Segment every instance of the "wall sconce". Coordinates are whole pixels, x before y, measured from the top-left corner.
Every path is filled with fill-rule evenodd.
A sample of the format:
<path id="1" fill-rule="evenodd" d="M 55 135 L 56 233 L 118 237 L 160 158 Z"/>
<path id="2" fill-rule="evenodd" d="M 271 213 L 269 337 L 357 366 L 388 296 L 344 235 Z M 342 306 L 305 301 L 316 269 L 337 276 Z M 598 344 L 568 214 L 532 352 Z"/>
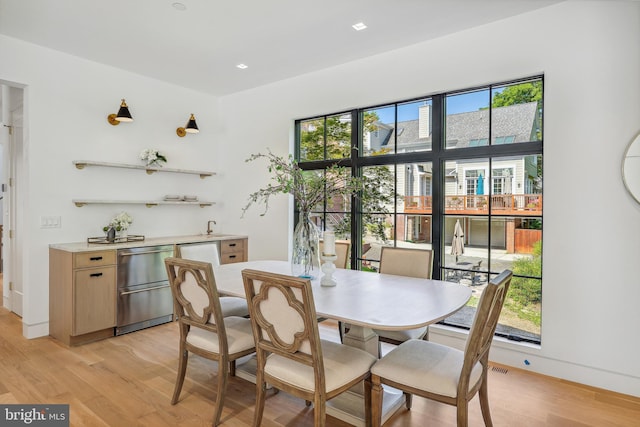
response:
<path id="1" fill-rule="evenodd" d="M 185 127 L 181 127 L 177 128 L 176 132 L 179 137 L 183 137 L 188 133 L 190 133 L 195 134 L 199 132 L 199 130 L 195 120 L 194 114 L 192 113 Z"/>
<path id="2" fill-rule="evenodd" d="M 132 122 L 133 119 L 130 113 L 127 105 L 124 98 L 122 101 L 120 107 L 117 114 L 112 114 L 108 115 L 108 121 L 110 124 L 115 126 L 120 124 L 120 122 Z"/>

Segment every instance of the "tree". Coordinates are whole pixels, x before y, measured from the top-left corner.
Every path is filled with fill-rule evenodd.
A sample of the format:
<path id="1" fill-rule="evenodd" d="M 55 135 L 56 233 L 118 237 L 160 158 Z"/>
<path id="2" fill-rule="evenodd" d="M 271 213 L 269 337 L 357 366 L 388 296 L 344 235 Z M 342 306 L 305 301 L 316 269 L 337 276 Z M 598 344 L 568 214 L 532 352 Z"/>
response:
<path id="1" fill-rule="evenodd" d="M 523 83 L 506 87 L 502 91 L 494 93 L 492 103 L 493 108 L 503 107 L 507 106 L 535 101 L 539 103 L 542 99 L 542 82 L 538 80 L 538 81 Z"/>
<path id="2" fill-rule="evenodd" d="M 494 92 L 492 102 L 492 108 L 506 107 L 507 106 L 532 102 L 537 102 L 537 115 L 534 132 L 537 140 L 542 140 L 542 80 L 536 80 L 536 81 L 517 84 L 516 85 L 508 86 L 502 90 Z"/>
<path id="3" fill-rule="evenodd" d="M 380 240 L 387 241 L 386 230 L 389 225 L 385 219 L 389 212 L 388 206 L 392 206 L 395 200 L 394 183 L 394 179 L 392 171 L 386 166 L 372 166 L 363 169 L 363 189 L 359 196 L 362 218 L 363 227 L 371 234 Z M 350 215 L 346 215 L 334 226 L 336 235 L 349 236 L 352 224 Z"/>
<path id="4" fill-rule="evenodd" d="M 316 161 L 347 158 L 351 157 L 351 140 L 352 130 L 350 116 L 339 115 L 315 119 L 301 123 L 300 136 L 300 154 L 301 162 L 308 161 Z M 380 218 L 390 213 L 387 207 L 394 204 L 393 173 L 385 166 L 365 168 L 359 184 L 363 186 L 361 191 L 356 195 L 361 202 L 363 227 L 382 241 L 386 240 L 386 232 L 387 222 Z M 376 122 L 380 119 L 375 112 L 365 112 L 361 118 L 364 131 L 369 132 L 376 130 Z M 336 234 L 346 237 L 350 236 L 351 224 L 350 215 L 344 215 L 334 227 Z M 344 200 L 332 200 L 328 194 L 326 198 L 327 205 L 333 206 L 339 210 L 339 206 L 347 206 Z M 385 154 L 384 150 L 371 155 Z"/>

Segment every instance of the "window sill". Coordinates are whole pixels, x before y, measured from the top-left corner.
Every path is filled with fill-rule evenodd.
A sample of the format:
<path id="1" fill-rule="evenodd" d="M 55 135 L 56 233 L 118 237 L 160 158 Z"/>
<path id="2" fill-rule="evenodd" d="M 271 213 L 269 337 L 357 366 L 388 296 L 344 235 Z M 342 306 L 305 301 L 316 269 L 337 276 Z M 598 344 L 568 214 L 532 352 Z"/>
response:
<path id="1" fill-rule="evenodd" d="M 457 348 L 463 349 L 468 336 L 469 331 L 464 329 L 438 324 L 429 326 L 429 332 L 430 340 L 453 346 Z M 533 353 L 541 350 L 541 345 L 522 341 L 514 341 L 501 337 L 494 337 L 492 346 L 510 350 L 529 353 Z M 454 341 L 459 341 L 460 345 L 455 345 L 451 343 Z"/>

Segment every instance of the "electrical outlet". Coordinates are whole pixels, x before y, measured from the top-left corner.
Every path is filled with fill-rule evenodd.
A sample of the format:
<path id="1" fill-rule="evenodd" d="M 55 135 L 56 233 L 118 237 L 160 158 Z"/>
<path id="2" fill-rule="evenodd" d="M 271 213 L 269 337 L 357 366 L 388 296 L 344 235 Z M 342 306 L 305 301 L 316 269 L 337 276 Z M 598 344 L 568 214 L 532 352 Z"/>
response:
<path id="1" fill-rule="evenodd" d="M 44 229 L 61 228 L 61 217 L 59 216 L 41 216 L 40 219 L 40 228 Z"/>

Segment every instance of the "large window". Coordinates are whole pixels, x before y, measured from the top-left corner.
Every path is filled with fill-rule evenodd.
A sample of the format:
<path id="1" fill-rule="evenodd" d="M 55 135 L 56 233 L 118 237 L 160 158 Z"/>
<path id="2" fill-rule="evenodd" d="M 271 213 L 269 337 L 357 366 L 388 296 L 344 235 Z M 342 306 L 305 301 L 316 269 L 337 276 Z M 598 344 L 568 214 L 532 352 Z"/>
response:
<path id="1" fill-rule="evenodd" d="M 360 199 L 327 202 L 314 213 L 320 227 L 336 230 L 338 237 L 352 241 L 350 268 L 377 271 L 381 246 L 397 246 L 433 249 L 434 259 L 434 278 L 457 282 L 472 288 L 474 294 L 468 305 L 442 323 L 465 328 L 470 326 L 479 297 L 490 279 L 506 268 L 514 270 L 514 277 L 498 328 L 497 333 L 511 339 L 540 342 L 542 273 L 542 144 L 543 78 L 535 77 L 527 79 L 393 103 L 296 121 L 296 157 L 305 170 L 321 170 L 336 163 L 349 168 L 354 175 L 371 177 L 384 197 L 373 200 Z M 453 238 L 460 234 L 463 250 L 454 250 Z"/>

